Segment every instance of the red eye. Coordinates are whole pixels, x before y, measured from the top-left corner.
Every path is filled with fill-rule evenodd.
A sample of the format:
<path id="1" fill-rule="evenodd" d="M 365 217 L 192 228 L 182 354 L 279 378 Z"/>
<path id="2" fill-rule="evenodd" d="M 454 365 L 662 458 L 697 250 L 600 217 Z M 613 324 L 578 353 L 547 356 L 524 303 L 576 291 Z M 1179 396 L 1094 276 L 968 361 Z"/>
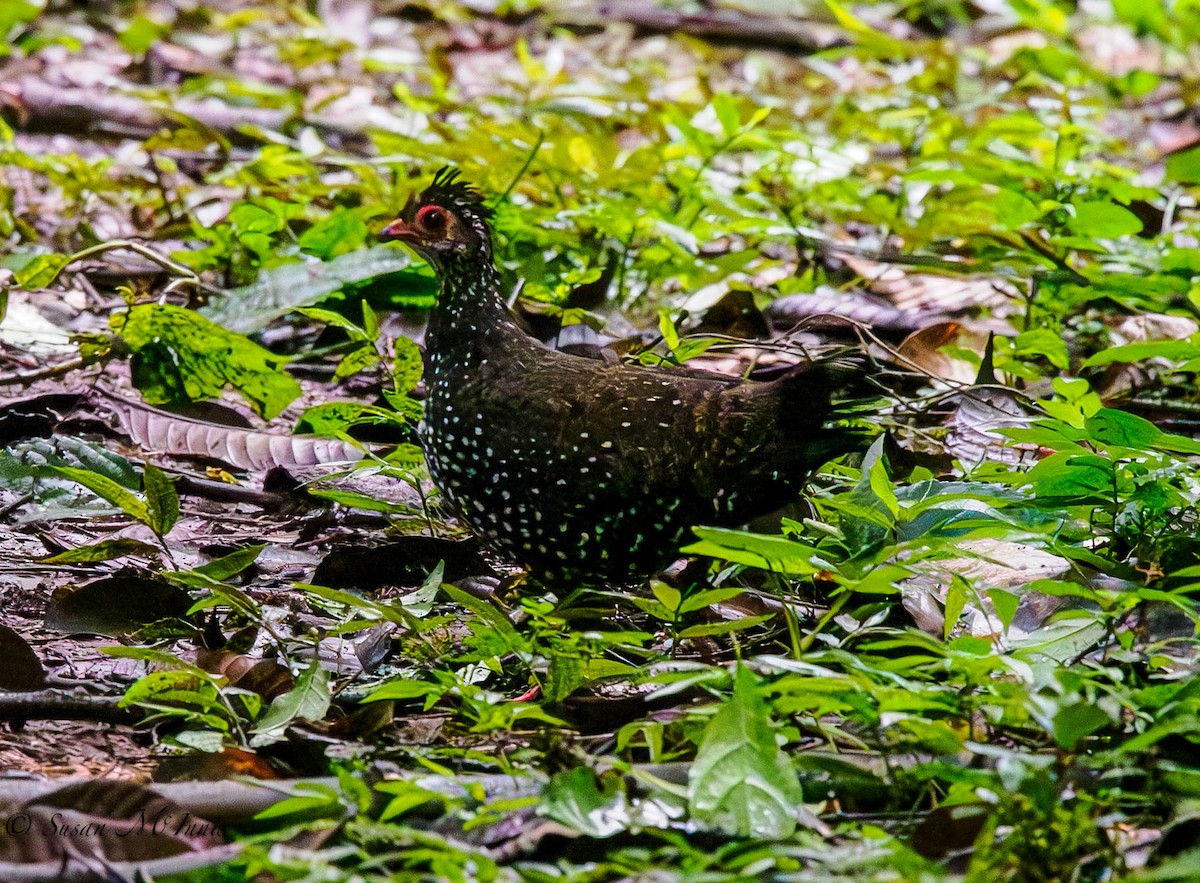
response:
<path id="1" fill-rule="evenodd" d="M 432 231 L 440 231 L 445 228 L 447 221 L 446 211 L 439 206 L 424 206 L 417 214 L 416 219 L 418 224 Z"/>

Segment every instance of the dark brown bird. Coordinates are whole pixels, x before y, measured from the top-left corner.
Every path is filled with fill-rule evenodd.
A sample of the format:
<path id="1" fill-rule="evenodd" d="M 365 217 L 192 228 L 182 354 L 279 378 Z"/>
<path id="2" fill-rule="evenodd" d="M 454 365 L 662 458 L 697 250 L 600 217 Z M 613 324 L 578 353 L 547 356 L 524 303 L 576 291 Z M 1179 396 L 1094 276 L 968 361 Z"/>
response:
<path id="1" fill-rule="evenodd" d="M 834 401 L 841 387 L 861 376 L 862 367 L 838 362 L 804 363 L 777 380 L 761 384 L 673 370 L 610 364 L 550 350 L 520 330 L 506 307 L 492 253 L 490 216 L 479 191 L 458 180 L 458 171 L 444 168 L 379 236 L 409 244 L 434 266 L 442 288 L 427 329 L 428 397 L 420 434 L 433 481 L 479 538 L 501 555 L 525 566 L 544 583 L 623 583 L 652 574 L 672 560 L 691 525 L 737 525 L 789 502 L 815 469 L 832 457 L 861 445 L 857 433 L 826 425 L 837 416 Z"/>

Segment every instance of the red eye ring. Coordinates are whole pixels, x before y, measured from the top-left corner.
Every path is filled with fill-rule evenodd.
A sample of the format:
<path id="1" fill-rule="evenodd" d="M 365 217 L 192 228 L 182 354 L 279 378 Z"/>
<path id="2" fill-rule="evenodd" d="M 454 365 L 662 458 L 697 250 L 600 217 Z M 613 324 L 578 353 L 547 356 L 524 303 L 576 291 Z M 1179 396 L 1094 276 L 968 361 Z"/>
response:
<path id="1" fill-rule="evenodd" d="M 416 216 L 416 222 L 421 225 L 433 230 L 440 230 L 446 226 L 447 218 L 447 214 L 445 210 L 439 206 L 431 205 L 423 207 L 419 210 Z"/>

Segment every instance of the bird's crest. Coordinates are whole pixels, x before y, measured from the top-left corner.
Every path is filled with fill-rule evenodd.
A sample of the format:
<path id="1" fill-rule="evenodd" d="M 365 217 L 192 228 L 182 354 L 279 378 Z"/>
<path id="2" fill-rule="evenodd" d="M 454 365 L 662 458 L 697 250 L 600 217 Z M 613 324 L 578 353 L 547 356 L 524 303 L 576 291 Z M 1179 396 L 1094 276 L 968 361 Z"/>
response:
<path id="1" fill-rule="evenodd" d="M 456 167 L 444 166 L 435 175 L 431 183 L 421 194 L 419 200 L 421 204 L 434 204 L 456 209 L 466 209 L 477 217 L 485 220 L 491 217 L 493 211 L 484 204 L 485 196 L 481 191 L 466 182 L 459 180 L 460 172 Z"/>

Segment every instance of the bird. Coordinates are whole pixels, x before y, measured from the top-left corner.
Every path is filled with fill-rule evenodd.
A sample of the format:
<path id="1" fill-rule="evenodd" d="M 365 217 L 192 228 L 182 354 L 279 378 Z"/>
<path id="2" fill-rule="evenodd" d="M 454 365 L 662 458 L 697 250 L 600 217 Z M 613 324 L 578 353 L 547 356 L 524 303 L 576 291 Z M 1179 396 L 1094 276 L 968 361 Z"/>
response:
<path id="1" fill-rule="evenodd" d="M 625 585 L 646 580 L 675 560 L 693 525 L 736 526 L 791 502 L 814 471 L 833 457 L 865 446 L 860 432 L 838 422 L 838 391 L 863 380 L 864 366 L 837 360 L 808 360 L 768 383 L 662 367 L 612 363 L 556 351 L 525 333 L 509 310 L 493 253 L 491 214 L 482 191 L 461 179 L 458 169 L 445 166 L 378 234 L 380 240 L 406 243 L 431 265 L 440 283 L 425 335 L 427 398 L 418 434 L 434 486 L 485 547 L 545 585 Z"/>

